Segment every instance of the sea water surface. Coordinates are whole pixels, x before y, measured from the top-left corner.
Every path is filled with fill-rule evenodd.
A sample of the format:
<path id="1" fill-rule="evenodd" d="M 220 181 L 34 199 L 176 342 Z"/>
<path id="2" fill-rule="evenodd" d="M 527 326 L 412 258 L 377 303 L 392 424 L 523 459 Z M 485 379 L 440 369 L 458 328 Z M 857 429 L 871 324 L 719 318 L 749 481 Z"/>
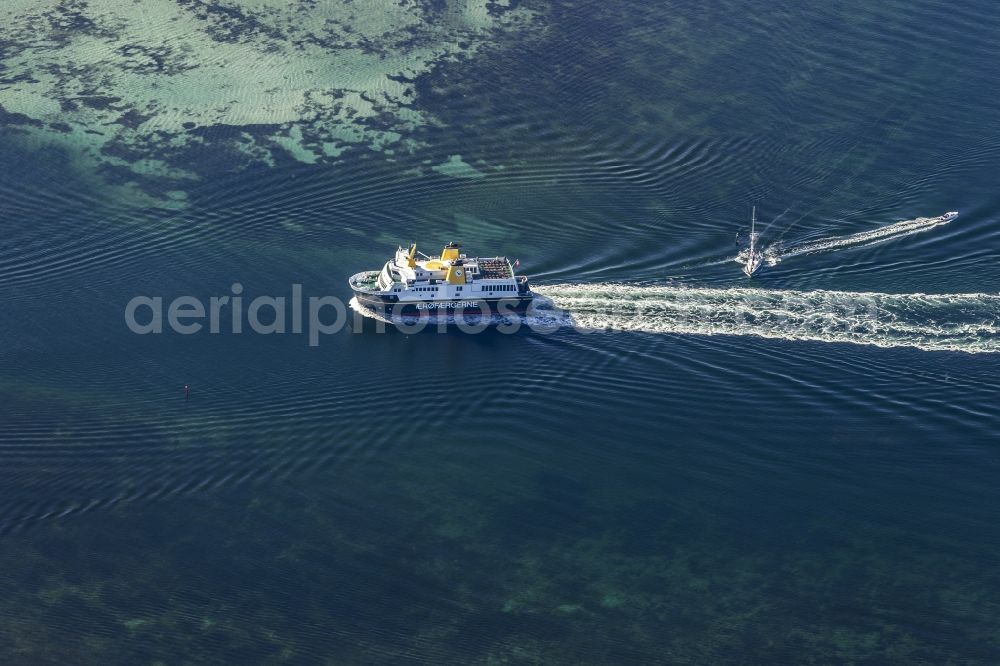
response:
<path id="1" fill-rule="evenodd" d="M 621 2 L 355 2 L 9 0 L 0 7 L 0 659 L 4 663 L 747 663 L 994 664 L 1000 661 L 1000 485 L 1000 189 L 999 14 L 990 2 Z M 429 255 L 453 239 L 469 252 L 516 257 L 551 310 L 538 330 L 406 334 L 355 320 L 311 346 L 306 332 L 262 335 L 247 329 L 137 335 L 126 326 L 124 310 L 132 297 L 241 297 L 349 296 L 348 275 L 380 266 L 398 245 L 414 241 Z M 734 261 L 753 204 L 772 264 L 748 281 Z M 960 215 L 946 225 L 926 222 L 949 211 Z"/>

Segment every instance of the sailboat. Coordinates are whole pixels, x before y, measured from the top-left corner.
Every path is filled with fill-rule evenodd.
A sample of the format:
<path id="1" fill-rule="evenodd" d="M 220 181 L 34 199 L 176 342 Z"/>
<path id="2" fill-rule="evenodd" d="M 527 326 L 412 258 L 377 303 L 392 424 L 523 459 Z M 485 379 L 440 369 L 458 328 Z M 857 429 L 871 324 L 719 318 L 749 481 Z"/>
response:
<path id="1" fill-rule="evenodd" d="M 742 269 L 745 274 L 750 277 L 760 268 L 763 263 L 764 258 L 763 253 L 758 247 L 759 235 L 755 230 L 755 205 L 752 214 L 752 223 L 746 259 Z"/>

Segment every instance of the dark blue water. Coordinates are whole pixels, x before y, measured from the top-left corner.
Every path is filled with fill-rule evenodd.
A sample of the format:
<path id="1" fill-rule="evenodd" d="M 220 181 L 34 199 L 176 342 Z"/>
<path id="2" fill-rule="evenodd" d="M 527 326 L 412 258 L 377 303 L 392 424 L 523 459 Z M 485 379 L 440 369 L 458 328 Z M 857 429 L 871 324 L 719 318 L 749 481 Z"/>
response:
<path id="1" fill-rule="evenodd" d="M 419 7 L 369 3 L 145 3 L 29 3 L 18 0 L 0 13 L 0 551 L 0 660 L 4 663 L 997 663 L 998 646 L 1000 318 L 1000 88 L 996 76 L 1000 19 L 991 3 L 680 3 L 433 3 Z M 124 307 L 133 296 L 226 296 L 237 281 L 247 302 L 258 296 L 349 296 L 348 275 L 381 265 L 398 244 L 416 240 L 428 254 L 454 238 L 470 252 L 515 256 L 556 311 L 545 330 L 402 334 L 355 318 L 311 347 L 306 333 L 236 334 L 225 319 L 219 333 L 135 335 L 125 326 Z M 735 262 L 734 233 L 744 229 L 756 204 L 764 241 L 786 255 L 748 281 Z M 957 220 L 874 242 L 867 233 L 953 210 Z"/>

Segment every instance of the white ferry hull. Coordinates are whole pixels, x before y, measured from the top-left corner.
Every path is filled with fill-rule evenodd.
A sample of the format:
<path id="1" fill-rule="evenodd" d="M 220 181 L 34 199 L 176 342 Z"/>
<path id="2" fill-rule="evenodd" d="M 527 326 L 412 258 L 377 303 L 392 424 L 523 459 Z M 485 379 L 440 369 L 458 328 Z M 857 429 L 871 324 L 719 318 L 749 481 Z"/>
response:
<path id="1" fill-rule="evenodd" d="M 489 317 L 496 315 L 523 314 L 533 301 L 533 295 L 522 295 L 499 298 L 473 298 L 457 300 L 400 301 L 396 296 L 371 294 L 355 289 L 354 294 L 359 305 L 378 314 L 392 317 L 421 318 L 435 318 L 452 316 L 459 314 L 470 316 L 484 316 Z"/>

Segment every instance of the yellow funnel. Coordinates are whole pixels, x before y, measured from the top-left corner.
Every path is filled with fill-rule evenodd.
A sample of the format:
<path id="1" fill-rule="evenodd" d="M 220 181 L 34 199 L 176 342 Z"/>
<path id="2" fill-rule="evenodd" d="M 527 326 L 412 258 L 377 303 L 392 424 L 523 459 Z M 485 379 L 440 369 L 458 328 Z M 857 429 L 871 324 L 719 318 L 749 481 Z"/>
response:
<path id="1" fill-rule="evenodd" d="M 453 242 L 446 245 L 441 254 L 441 260 L 444 261 L 459 259 L 459 254 L 460 246 Z"/>

